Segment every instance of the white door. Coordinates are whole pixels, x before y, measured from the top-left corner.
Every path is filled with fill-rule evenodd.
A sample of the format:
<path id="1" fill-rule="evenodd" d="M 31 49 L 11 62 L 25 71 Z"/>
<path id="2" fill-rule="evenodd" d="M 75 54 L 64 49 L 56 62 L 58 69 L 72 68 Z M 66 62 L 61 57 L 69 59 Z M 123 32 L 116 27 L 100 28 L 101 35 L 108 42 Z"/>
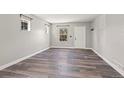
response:
<path id="1" fill-rule="evenodd" d="M 85 43 L 86 35 L 85 29 L 86 31 L 85 27 L 81 26 L 78 27 L 78 26 L 74 28 L 74 44 L 75 48 L 85 48 L 86 43 L 85 45 L 86 41 Z"/>

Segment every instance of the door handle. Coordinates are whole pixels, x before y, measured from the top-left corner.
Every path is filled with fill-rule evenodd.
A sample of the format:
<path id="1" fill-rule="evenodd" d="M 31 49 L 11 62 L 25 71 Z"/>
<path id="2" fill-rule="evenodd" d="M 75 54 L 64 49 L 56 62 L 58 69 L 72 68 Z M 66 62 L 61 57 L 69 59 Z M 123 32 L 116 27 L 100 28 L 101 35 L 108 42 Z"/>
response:
<path id="1" fill-rule="evenodd" d="M 76 36 L 75 39 L 76 41 Z"/>

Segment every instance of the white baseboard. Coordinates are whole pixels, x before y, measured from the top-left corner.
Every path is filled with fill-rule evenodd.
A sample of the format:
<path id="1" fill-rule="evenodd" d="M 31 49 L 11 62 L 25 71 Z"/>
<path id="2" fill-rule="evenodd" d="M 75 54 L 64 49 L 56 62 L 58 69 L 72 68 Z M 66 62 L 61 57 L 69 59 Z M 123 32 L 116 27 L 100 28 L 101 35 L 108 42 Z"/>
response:
<path id="1" fill-rule="evenodd" d="M 36 52 L 25 57 L 23 57 L 14 61 L 4 65 L 0 66 L 0 70 L 1 70 L 13 65 L 22 61 L 35 55 L 49 49 L 49 48 L 49 47 L 42 50 Z"/>
<path id="2" fill-rule="evenodd" d="M 91 49 L 92 51 L 92 48 L 82 48 L 70 47 L 66 47 L 54 46 L 49 47 L 52 48 L 62 48 L 75 49 Z"/>
<path id="3" fill-rule="evenodd" d="M 109 60 L 104 57 L 96 51 L 97 50 L 91 49 L 99 56 L 112 67 L 123 76 L 124 76 L 124 67 L 116 62 L 117 63 L 113 62 L 115 63 L 109 61 Z"/>

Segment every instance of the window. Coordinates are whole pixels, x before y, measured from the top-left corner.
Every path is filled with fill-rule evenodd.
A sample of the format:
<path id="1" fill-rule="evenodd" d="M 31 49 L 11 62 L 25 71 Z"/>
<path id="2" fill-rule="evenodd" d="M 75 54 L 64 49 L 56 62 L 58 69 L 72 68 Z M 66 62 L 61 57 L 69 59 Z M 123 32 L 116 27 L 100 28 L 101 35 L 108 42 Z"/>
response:
<path id="1" fill-rule="evenodd" d="M 67 41 L 67 28 L 61 28 L 59 29 L 60 35 L 60 41 Z"/>
<path id="2" fill-rule="evenodd" d="M 20 14 L 21 26 L 21 30 L 24 31 L 31 31 L 31 18 L 27 16 Z"/>
<path id="3" fill-rule="evenodd" d="M 45 33 L 48 34 L 49 32 L 49 28 L 50 30 L 49 25 L 50 24 L 45 24 Z"/>
<path id="4" fill-rule="evenodd" d="M 21 24 L 21 30 L 28 30 L 28 22 L 27 21 L 23 21 L 22 19 Z"/>

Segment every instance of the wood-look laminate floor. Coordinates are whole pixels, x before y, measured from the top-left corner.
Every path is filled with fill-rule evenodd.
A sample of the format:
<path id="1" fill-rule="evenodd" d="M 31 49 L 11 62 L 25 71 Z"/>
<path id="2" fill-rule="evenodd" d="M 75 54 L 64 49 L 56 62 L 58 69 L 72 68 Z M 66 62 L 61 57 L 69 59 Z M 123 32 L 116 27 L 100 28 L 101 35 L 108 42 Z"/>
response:
<path id="1" fill-rule="evenodd" d="M 110 66 L 105 62 L 97 55 L 91 50 L 79 49 L 60 49 L 52 48 L 48 50 L 38 54 L 21 62 L 9 67 L 5 69 L 0 71 L 0 77 L 3 78 L 103 78 L 121 78 L 122 76 Z"/>

